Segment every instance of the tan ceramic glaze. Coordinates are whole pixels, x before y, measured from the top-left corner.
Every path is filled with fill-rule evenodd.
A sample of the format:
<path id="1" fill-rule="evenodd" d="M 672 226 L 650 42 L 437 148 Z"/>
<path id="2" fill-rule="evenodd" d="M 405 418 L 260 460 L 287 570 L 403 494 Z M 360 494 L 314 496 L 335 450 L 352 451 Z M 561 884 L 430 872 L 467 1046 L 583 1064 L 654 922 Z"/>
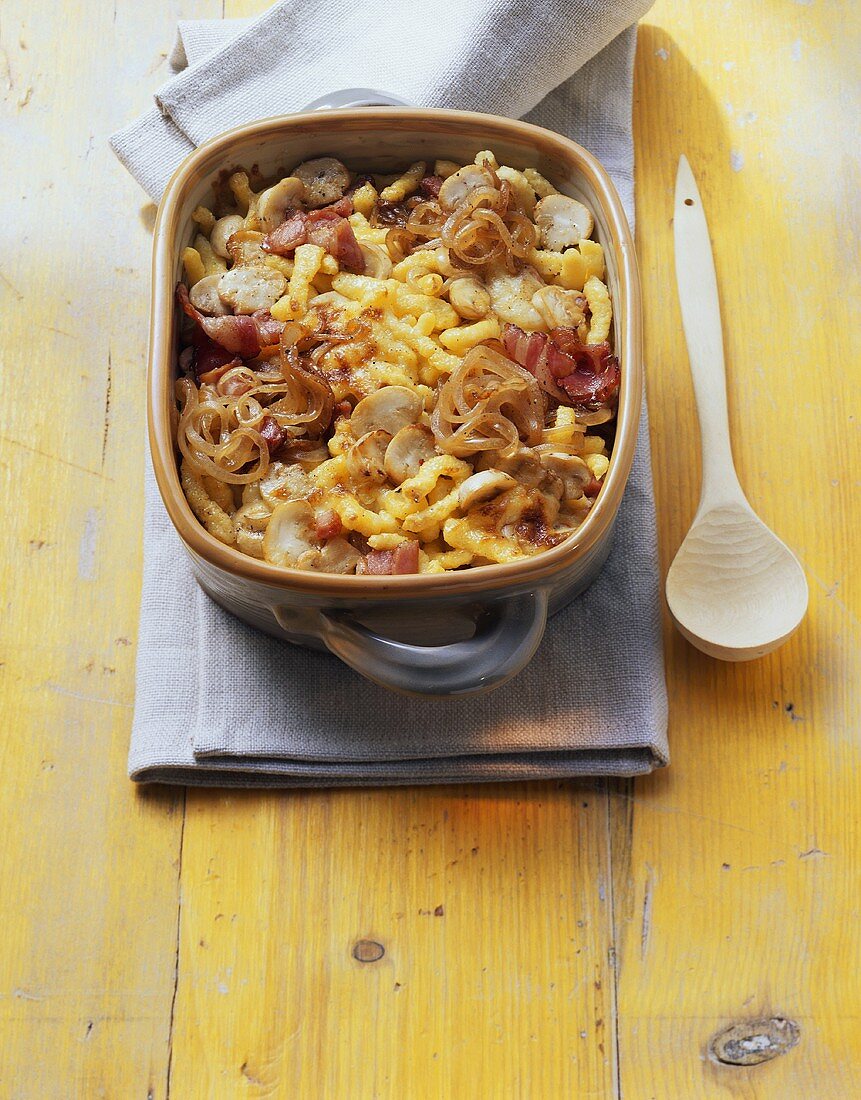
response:
<path id="1" fill-rule="evenodd" d="M 547 614 L 560 609 L 593 581 L 608 554 L 613 527 L 633 459 L 643 388 L 641 304 L 634 246 L 618 195 L 601 165 L 580 146 L 554 133 L 521 122 L 475 113 L 386 107 L 319 112 L 263 120 L 223 134 L 195 150 L 174 174 L 162 198 L 155 229 L 148 393 L 149 435 L 155 475 L 166 509 L 185 546 L 200 584 L 219 604 L 261 630 L 292 642 L 330 649 L 365 676 L 396 690 L 432 695 L 465 694 L 497 686 L 522 668 L 539 644 Z M 478 151 L 491 148 L 502 163 L 538 169 L 562 191 L 582 201 L 594 211 L 595 237 L 604 246 L 608 282 L 614 303 L 614 344 L 622 369 L 616 441 L 604 486 L 585 522 L 563 544 L 521 561 L 435 575 L 370 576 L 332 575 L 275 566 L 243 554 L 213 538 L 194 517 L 180 486 L 172 425 L 179 320 L 174 305 L 174 288 L 181 275 L 180 251 L 192 238 L 191 211 L 209 199 L 211 183 L 223 169 L 257 164 L 265 176 L 323 153 L 337 156 L 350 167 L 389 173 L 414 159 L 471 161 Z"/>

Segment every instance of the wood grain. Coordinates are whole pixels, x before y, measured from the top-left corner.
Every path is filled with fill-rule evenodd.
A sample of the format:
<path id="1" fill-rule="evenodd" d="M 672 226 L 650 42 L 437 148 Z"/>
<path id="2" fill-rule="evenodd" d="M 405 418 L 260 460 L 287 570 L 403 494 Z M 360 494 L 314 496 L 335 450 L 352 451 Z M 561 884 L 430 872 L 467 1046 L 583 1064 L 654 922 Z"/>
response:
<path id="1" fill-rule="evenodd" d="M 182 930 L 171 1086 L 175 1096 L 379 1097 L 533 1095 L 611 1096 L 614 1092 L 614 1046 L 606 799 L 603 792 L 567 783 L 477 788 L 218 796 L 190 791 L 183 860 Z M 354 957 L 357 940 L 380 944 L 385 954 L 365 964 Z"/>
<path id="2" fill-rule="evenodd" d="M 402 791 L 271 793 L 135 792 L 125 778 L 140 570 L 143 378 L 151 209 L 112 158 L 105 141 L 159 85 L 175 19 L 221 15 L 220 3 L 65 5 L 6 0 L 0 23 L 0 88 L 4 139 L 15 155 L 0 162 L 6 206 L 0 226 L 2 555 L 0 881 L 5 936 L 0 947 L 0 1096 L 23 1100 L 63 1097 L 509 1097 L 740 1098 L 850 1096 L 861 1069 L 858 981 L 859 751 L 857 735 L 859 459 L 856 233 L 847 222 L 856 190 L 851 85 L 860 19 L 850 4 L 696 6 L 660 0 L 642 31 L 637 68 L 638 213 L 662 564 L 666 568 L 694 513 L 699 479 L 696 422 L 672 277 L 672 186 L 679 152 L 692 160 L 709 214 L 724 312 L 731 425 L 739 475 L 752 504 L 802 559 L 812 591 L 810 618 L 784 650 L 748 667 L 713 664 L 666 628 L 673 767 L 636 784 L 547 784 Z M 743 1068 L 713 1060 L 708 1043 L 729 1025 L 778 1017 L 796 1021 L 799 1042 L 772 1060 Z M 251 15 L 264 4 L 229 3 L 227 15 Z"/>
<path id="3" fill-rule="evenodd" d="M 166 1096 L 176 952 L 182 793 L 170 790 L 136 793 L 125 777 L 140 583 L 144 377 L 150 244 L 140 191 L 118 168 L 105 140 L 158 80 L 166 31 L 179 12 L 173 3 L 63 6 L 8 1 L 0 17 L 0 86 L 4 151 L 0 163 L 3 210 L 0 245 L 0 476 L 3 585 L 0 650 L 2 794 L 0 801 L 0 894 L 4 932 L 0 955 L 0 1095 L 6 1098 Z"/>
<path id="4" fill-rule="evenodd" d="M 647 363 L 663 566 L 667 566 L 695 512 L 699 486 L 696 421 L 673 281 L 671 218 L 675 164 L 684 151 L 696 172 L 710 224 L 722 302 L 732 438 L 740 479 L 753 506 L 799 556 L 812 589 L 809 618 L 783 650 L 749 665 L 719 665 L 698 653 L 667 629 L 672 768 L 617 793 L 616 813 L 627 807 L 632 829 L 614 832 L 619 949 L 619 1034 L 621 1095 L 637 1097 L 825 1097 L 851 1095 L 861 1067 L 859 984 L 846 977 L 858 963 L 859 831 L 852 810 L 859 800 L 858 687 L 859 623 L 857 531 L 859 520 L 859 343 L 848 305 L 858 294 L 858 266 L 848 264 L 853 111 L 849 109 L 850 79 L 857 54 L 857 18 L 835 19 L 835 6 L 727 5 L 710 15 L 695 6 L 658 3 L 641 33 L 637 67 L 638 228 L 647 322 Z M 743 1068 L 715 1063 L 706 1052 L 711 1036 L 729 1023 L 772 1016 L 788 1016 L 800 1025 L 799 1045 L 769 1063 Z"/>

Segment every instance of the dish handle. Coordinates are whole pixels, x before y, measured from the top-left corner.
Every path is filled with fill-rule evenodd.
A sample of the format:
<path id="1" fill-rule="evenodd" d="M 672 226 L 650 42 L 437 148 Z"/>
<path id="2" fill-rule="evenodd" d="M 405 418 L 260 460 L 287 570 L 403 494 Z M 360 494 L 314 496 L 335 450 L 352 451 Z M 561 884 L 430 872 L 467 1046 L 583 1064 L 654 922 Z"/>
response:
<path id="1" fill-rule="evenodd" d="M 323 110 L 331 110 L 369 106 L 411 106 L 407 102 L 391 94 L 365 88 L 352 88 L 331 92 L 302 107 L 301 113 Z"/>
<path id="2" fill-rule="evenodd" d="M 476 621 L 475 634 L 469 639 L 439 646 L 420 646 L 382 637 L 354 620 L 348 612 L 321 612 L 319 619 L 319 633 L 327 648 L 357 672 L 382 686 L 405 694 L 421 696 L 462 696 L 481 693 L 500 686 L 520 671 L 530 660 L 542 639 L 547 620 L 548 592 L 544 589 L 495 601 L 483 610 Z"/>

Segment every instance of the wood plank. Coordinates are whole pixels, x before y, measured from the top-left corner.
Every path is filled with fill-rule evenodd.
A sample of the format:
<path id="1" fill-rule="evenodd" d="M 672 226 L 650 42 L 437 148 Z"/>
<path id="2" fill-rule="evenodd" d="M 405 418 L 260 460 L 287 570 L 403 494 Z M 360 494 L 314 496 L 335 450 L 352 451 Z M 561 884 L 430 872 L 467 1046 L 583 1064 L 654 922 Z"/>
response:
<path id="1" fill-rule="evenodd" d="M 606 794 L 587 785 L 544 783 L 438 789 L 223 794 L 189 790 L 182 870 L 182 917 L 171 1087 L 174 1096 L 392 1097 L 397 1096 L 611 1096 L 615 1091 Z"/>
<path id="2" fill-rule="evenodd" d="M 0 23 L 0 87 L 4 149 L 0 172 L 4 203 L 0 250 L 0 375 L 3 614 L 0 620 L 3 797 L 0 806 L 0 879 L 4 932 L 0 954 L 0 1092 L 6 1098 L 165 1096 L 177 933 L 181 791 L 136 792 L 125 775 L 140 581 L 140 522 L 149 235 L 140 215 L 146 203 L 106 147 L 108 134 L 146 103 L 148 92 L 162 79 L 164 42 L 178 5 L 67 4 L 58 18 L 56 5 L 8 0 Z"/>
<path id="3" fill-rule="evenodd" d="M 811 585 L 811 612 L 801 632 L 780 653 L 745 666 L 712 663 L 667 630 L 672 759 L 670 771 L 615 789 L 614 853 L 619 945 L 619 1034 L 622 1095 L 642 1098 L 851 1096 L 861 1068 L 859 1036 L 858 828 L 851 809 L 858 805 L 861 755 L 857 739 L 859 623 L 857 530 L 859 526 L 858 468 L 859 344 L 849 307 L 859 288 L 846 221 L 851 188 L 854 113 L 849 85 L 858 51 L 858 17 L 850 7 L 721 5 L 718 11 L 661 1 L 641 31 L 637 71 L 638 227 L 647 321 L 647 355 L 663 564 L 666 569 L 693 515 L 699 484 L 696 423 L 674 285 L 671 224 L 673 183 L 678 155 L 685 151 L 696 173 L 712 230 L 724 315 L 733 437 L 740 475 L 755 508 L 800 555 Z M 708 1052 L 709 1038 L 731 1022 L 787 1016 L 801 1026 L 798 1046 L 769 1062 L 747 1068 L 718 1063 Z"/>

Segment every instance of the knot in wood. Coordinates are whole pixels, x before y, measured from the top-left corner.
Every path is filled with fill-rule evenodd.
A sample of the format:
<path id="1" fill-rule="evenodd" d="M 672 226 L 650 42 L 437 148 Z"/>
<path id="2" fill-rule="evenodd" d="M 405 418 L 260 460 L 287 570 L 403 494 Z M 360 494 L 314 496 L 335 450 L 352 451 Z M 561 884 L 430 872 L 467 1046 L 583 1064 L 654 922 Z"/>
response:
<path id="1" fill-rule="evenodd" d="M 358 961 L 364 963 L 371 963 L 379 960 L 386 953 L 383 945 L 375 941 L 369 940 L 359 940 L 354 945 L 352 951 L 353 957 Z"/>
<path id="2" fill-rule="evenodd" d="M 757 1065 L 784 1054 L 798 1043 L 800 1036 L 800 1028 L 794 1021 L 779 1017 L 775 1017 L 740 1022 L 732 1025 L 714 1035 L 709 1044 L 710 1053 L 720 1063 L 739 1066 Z"/>

